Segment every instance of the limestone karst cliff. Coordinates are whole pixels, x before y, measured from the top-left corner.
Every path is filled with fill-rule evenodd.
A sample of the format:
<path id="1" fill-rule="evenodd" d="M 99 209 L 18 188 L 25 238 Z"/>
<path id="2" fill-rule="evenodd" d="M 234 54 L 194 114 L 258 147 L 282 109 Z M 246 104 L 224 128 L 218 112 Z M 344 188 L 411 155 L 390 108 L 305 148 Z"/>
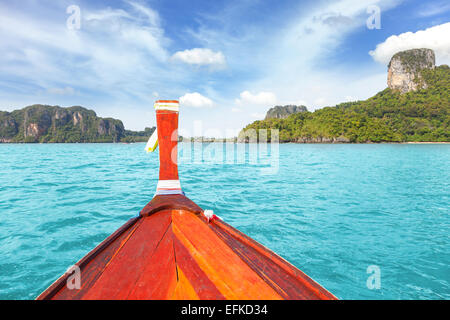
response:
<path id="1" fill-rule="evenodd" d="M 428 84 L 424 80 L 421 74 L 423 70 L 435 68 L 435 55 L 433 51 L 434 50 L 422 48 L 423 49 L 414 49 L 398 52 L 392 57 L 388 67 L 388 87 L 393 90 L 398 90 L 403 93 L 427 88 Z"/>
<path id="2" fill-rule="evenodd" d="M 270 118 L 283 119 L 288 117 L 292 114 L 302 112 L 306 112 L 307 110 L 308 109 L 304 106 L 288 105 L 284 106 L 276 106 L 268 110 L 265 119 L 272 119 Z"/>

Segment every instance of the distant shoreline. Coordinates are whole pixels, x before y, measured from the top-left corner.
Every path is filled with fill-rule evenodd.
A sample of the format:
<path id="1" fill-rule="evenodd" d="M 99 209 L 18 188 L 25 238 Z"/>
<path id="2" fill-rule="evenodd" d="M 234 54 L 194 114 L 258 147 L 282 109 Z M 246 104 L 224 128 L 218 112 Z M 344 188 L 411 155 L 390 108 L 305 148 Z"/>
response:
<path id="1" fill-rule="evenodd" d="M 403 144 L 450 144 L 450 142 L 406 142 Z"/>
<path id="2" fill-rule="evenodd" d="M 325 145 L 369 145 L 392 144 L 450 144 L 450 142 L 433 142 L 428 142 L 366 142 L 362 143 L 346 142 L 337 142 L 333 143 L 327 142 L 309 142 L 305 143 L 301 142 L 279 142 L 279 144 L 296 144 L 300 145 L 304 144 Z M 144 144 L 147 142 L 140 141 L 135 142 L 72 142 L 68 143 L 60 142 L 53 143 L 49 142 L 45 143 L 38 143 L 16 142 L 0 142 L 0 145 L 20 145 L 24 144 L 29 145 L 38 145 L 47 144 L 51 145 L 58 144 L 64 145 L 75 144 L 84 144 L 88 145 L 97 144 Z M 238 142 L 216 141 L 179 141 L 182 143 L 203 143 L 207 144 L 214 143 L 222 143 L 245 144 L 252 144 L 248 142 Z M 266 142 L 269 144 L 271 142 Z"/>

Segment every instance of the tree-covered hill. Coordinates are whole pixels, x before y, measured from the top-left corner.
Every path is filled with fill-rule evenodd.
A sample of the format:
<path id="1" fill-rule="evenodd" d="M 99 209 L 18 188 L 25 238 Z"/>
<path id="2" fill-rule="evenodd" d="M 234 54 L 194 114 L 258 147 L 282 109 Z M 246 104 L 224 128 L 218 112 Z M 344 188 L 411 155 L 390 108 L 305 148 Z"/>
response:
<path id="1" fill-rule="evenodd" d="M 333 107 L 328 107 L 311 112 L 296 113 L 285 119 L 269 119 L 255 122 L 247 126 L 241 133 L 240 138 L 245 139 L 244 132 L 248 129 L 280 129 L 280 142 L 408 142 L 417 141 L 450 142 L 450 68 L 445 65 L 430 69 L 421 70 L 421 78 L 416 81 L 426 81 L 427 88 L 404 93 L 388 88 L 365 101 L 343 103 Z M 270 139 L 270 130 L 268 134 Z"/>
<path id="2" fill-rule="evenodd" d="M 146 130 L 141 132 L 136 132 L 125 130 L 122 121 L 111 118 L 104 118 L 98 117 L 94 111 L 78 106 L 63 108 L 58 106 L 40 105 L 33 105 L 22 109 L 9 112 L 0 111 L 0 142 L 25 142 L 58 143 L 111 142 L 129 142 L 146 141 L 155 128 L 146 128 Z"/>

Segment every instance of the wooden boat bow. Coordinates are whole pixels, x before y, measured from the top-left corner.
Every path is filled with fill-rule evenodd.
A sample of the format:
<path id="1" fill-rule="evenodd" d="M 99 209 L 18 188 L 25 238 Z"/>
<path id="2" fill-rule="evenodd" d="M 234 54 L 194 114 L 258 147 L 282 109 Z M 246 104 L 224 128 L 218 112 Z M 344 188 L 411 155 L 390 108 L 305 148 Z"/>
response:
<path id="1" fill-rule="evenodd" d="M 155 197 L 142 209 L 139 216 L 131 219 L 78 262 L 75 269 L 63 275 L 37 298 L 41 300 L 48 299 L 248 299 L 337 299 L 334 296 L 298 269 L 265 247 L 226 223 L 219 219 L 213 219 L 183 193 L 178 175 L 177 156 L 178 102 L 173 100 L 160 100 L 155 103 L 157 123 L 160 163 L 159 180 Z M 77 289 L 67 285 L 76 274 L 79 269 L 80 285 Z"/>

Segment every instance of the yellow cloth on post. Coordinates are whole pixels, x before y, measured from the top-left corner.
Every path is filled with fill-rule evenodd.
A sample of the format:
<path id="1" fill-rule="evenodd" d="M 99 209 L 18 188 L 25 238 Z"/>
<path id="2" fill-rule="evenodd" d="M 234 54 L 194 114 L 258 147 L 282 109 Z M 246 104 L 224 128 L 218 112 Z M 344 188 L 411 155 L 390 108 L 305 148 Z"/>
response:
<path id="1" fill-rule="evenodd" d="M 145 149 L 147 153 L 155 151 L 158 145 L 158 140 L 157 129 L 155 129 L 155 130 L 151 136 L 150 137 L 145 148 Z"/>

